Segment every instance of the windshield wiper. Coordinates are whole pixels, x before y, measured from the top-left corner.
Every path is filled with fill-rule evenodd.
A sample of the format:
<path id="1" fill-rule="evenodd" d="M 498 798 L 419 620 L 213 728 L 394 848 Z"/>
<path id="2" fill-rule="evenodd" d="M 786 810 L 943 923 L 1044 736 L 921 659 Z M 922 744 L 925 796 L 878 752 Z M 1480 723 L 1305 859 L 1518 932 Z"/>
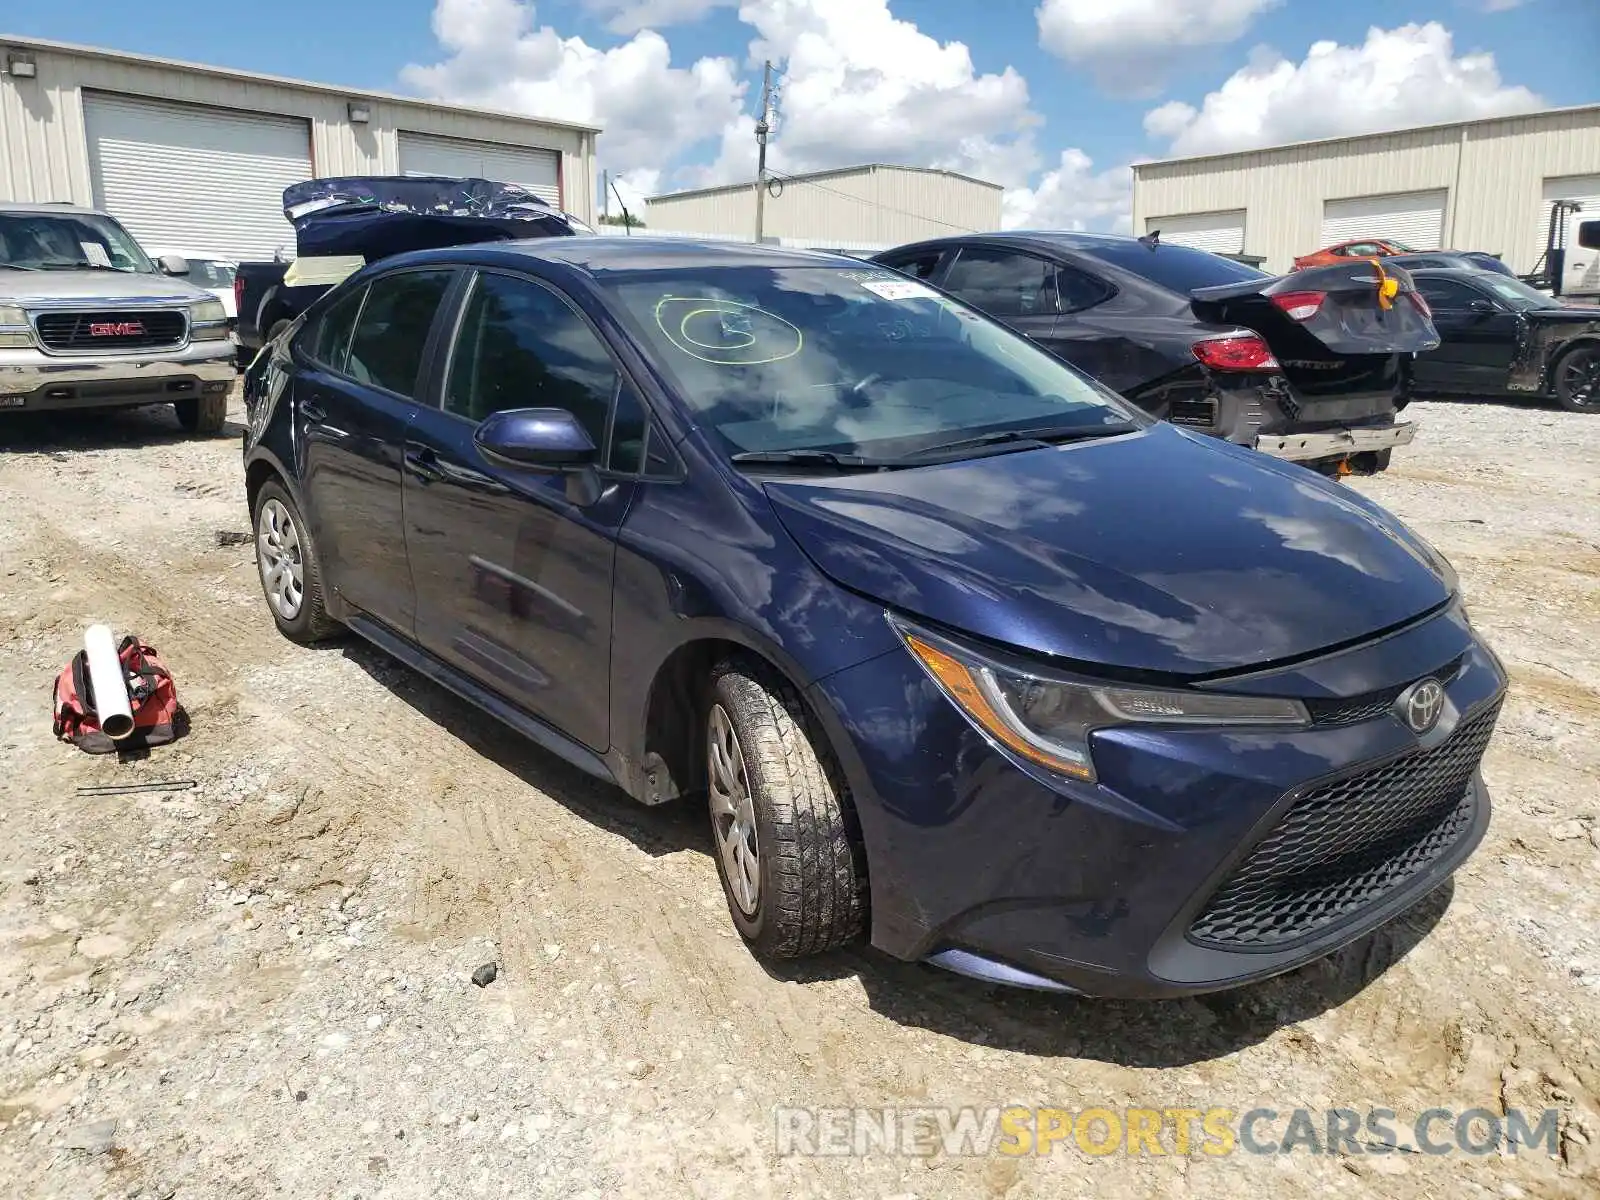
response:
<path id="1" fill-rule="evenodd" d="M 1058 426 L 996 431 L 935 444 L 921 449 L 897 461 L 905 462 L 925 460 L 972 449 L 1001 453 L 1042 448 L 1063 442 L 1087 440 L 1136 431 L 1140 427 L 1132 422 L 1118 422 L 1093 426 Z"/>
<path id="2" fill-rule="evenodd" d="M 86 262 L 74 263 L 48 263 L 32 269 L 48 271 L 108 271 L 118 273 L 133 273 L 124 269 L 109 265 Z"/>
<path id="3" fill-rule="evenodd" d="M 0 269 L 8 269 L 20 271 L 36 271 L 40 268 L 20 264 L 0 262 Z"/>
<path id="4" fill-rule="evenodd" d="M 887 460 L 871 458 L 857 454 L 841 453 L 817 449 L 799 449 L 778 451 L 749 451 L 737 453 L 731 456 L 730 461 L 741 465 L 793 465 L 808 466 L 812 465 L 848 469 L 875 469 L 898 464 L 898 460 Z"/>

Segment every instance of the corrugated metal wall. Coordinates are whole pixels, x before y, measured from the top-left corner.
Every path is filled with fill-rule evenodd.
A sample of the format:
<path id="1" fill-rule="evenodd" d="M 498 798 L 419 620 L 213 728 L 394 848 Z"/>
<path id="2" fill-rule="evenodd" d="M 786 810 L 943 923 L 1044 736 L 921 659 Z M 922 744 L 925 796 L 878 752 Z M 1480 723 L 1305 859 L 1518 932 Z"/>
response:
<path id="1" fill-rule="evenodd" d="M 1529 271 L 1543 249 L 1538 219 L 1546 179 L 1600 173 L 1600 107 L 1455 126 L 1277 148 L 1218 157 L 1147 164 L 1135 168 L 1134 228 L 1144 230 L 1148 219 L 1234 208 L 1246 208 L 1245 253 L 1266 256 L 1268 270 L 1288 270 L 1293 257 L 1318 248 L 1325 201 L 1371 195 L 1444 189 L 1448 191 L 1444 239 L 1450 247 L 1500 253 L 1516 271 Z"/>
<path id="2" fill-rule="evenodd" d="M 1001 188 L 934 172 L 878 166 L 783 181 L 779 196 L 768 195 L 763 226 L 767 236 L 829 240 L 889 247 L 911 241 L 962 232 L 994 230 L 1001 224 Z M 717 236 L 753 237 L 754 225 L 754 185 L 711 190 L 653 199 L 642 217 L 651 227 L 700 232 Z"/>
<path id="3" fill-rule="evenodd" d="M 581 130 L 427 104 L 320 92 L 285 82 L 245 80 L 186 69 L 180 66 L 33 48 L 26 42 L 7 42 L 33 53 L 38 77 L 29 79 L 0 74 L 0 200 L 94 202 L 81 93 L 88 90 L 190 103 L 225 109 L 299 117 L 310 122 L 313 169 L 320 176 L 399 173 L 398 133 L 402 130 L 517 146 L 549 147 L 562 155 L 563 206 L 585 220 L 594 221 L 594 135 Z M 357 125 L 349 120 L 349 98 L 369 107 L 371 122 Z"/>

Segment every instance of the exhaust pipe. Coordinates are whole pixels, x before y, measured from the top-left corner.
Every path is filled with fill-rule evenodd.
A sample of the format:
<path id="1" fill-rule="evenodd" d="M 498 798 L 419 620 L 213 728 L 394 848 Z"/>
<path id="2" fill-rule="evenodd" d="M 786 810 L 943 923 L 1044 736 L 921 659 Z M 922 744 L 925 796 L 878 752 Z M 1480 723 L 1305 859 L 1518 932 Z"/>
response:
<path id="1" fill-rule="evenodd" d="M 95 709 L 102 731 L 115 742 L 126 739 L 135 728 L 127 685 L 127 676 L 118 654 L 114 636 L 109 626 L 98 624 L 88 628 L 85 635 L 85 647 L 89 679 Z"/>

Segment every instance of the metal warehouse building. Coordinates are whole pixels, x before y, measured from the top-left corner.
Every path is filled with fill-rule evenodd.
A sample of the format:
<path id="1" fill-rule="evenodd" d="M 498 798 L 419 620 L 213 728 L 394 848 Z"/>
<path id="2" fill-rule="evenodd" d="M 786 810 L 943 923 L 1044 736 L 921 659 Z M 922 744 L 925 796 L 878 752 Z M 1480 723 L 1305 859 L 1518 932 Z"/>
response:
<path id="1" fill-rule="evenodd" d="M 1302 143 L 1254 151 L 1135 165 L 1133 227 L 1143 234 L 1159 228 L 1163 239 L 1221 252 L 1263 256 L 1267 270 L 1288 271 L 1294 257 L 1334 243 L 1368 237 L 1391 237 L 1421 249 L 1449 248 L 1497 253 L 1518 273 L 1531 272 L 1543 251 L 1551 202 L 1575 198 L 1600 211 L 1600 104 L 1512 117 L 1416 128 L 1383 134 Z"/>
<path id="2" fill-rule="evenodd" d="M 362 174 L 435 174 L 485 177 L 517 183 L 592 222 L 596 127 L 526 118 L 388 95 L 0 34 L 0 200 L 89 203 L 110 210 L 144 245 L 259 259 L 294 250 L 294 230 L 283 217 L 281 193 L 287 185 L 313 177 Z"/>
<path id="3" fill-rule="evenodd" d="M 1000 228 L 1003 188 L 999 185 L 943 170 L 880 164 L 866 165 L 770 179 L 764 210 L 764 237 L 791 243 L 810 243 L 846 249 L 884 249 L 917 239 Z M 753 182 L 679 192 L 650 198 L 643 218 L 652 230 L 754 240 L 756 187 Z"/>

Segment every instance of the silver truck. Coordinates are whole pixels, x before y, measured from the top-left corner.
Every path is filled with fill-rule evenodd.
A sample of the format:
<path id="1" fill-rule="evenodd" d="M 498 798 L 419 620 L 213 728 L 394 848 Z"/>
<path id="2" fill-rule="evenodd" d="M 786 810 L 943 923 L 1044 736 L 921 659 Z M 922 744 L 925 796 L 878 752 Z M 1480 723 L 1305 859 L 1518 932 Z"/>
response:
<path id="1" fill-rule="evenodd" d="M 173 255 L 154 262 L 122 226 L 106 213 L 72 205 L 0 203 L 0 413 L 83 410 L 171 403 L 184 430 L 209 434 L 223 429 L 229 390 L 237 374 L 226 314 L 218 298 L 184 280 L 188 264 Z"/>

